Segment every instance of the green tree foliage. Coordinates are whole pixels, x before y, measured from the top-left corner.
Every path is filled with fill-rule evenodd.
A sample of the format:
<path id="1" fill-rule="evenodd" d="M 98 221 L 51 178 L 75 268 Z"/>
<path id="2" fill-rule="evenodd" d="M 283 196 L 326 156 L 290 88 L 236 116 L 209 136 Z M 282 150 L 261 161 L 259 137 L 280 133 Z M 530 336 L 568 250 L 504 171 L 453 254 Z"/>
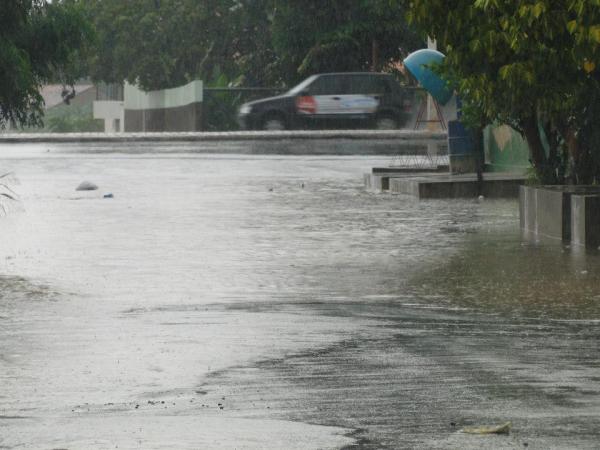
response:
<path id="1" fill-rule="evenodd" d="M 234 62 L 233 72 L 228 74 L 230 78 L 238 80 L 238 84 L 242 84 L 246 86 L 260 86 L 280 84 L 282 79 L 279 67 L 280 60 L 275 53 L 272 44 L 272 33 L 274 14 L 273 0 L 237 0 L 229 18 L 230 40 L 228 45 Z"/>
<path id="2" fill-rule="evenodd" d="M 56 0 L 52 4 L 42 0 L 0 0 L 0 127 L 9 122 L 16 125 L 37 125 L 41 123 L 43 100 L 39 92 L 41 86 L 44 82 L 57 77 L 66 84 L 73 84 L 72 70 L 64 70 L 73 64 L 73 51 L 82 47 L 90 37 L 90 27 L 88 27 L 77 2 L 66 3 Z"/>
<path id="3" fill-rule="evenodd" d="M 529 145 L 532 163 L 544 183 L 564 182 L 566 178 L 576 183 L 600 182 L 600 133 L 596 126 L 600 117 L 600 0 L 460 0 L 449 2 L 442 0 L 411 0 L 409 18 L 422 32 L 436 39 L 440 50 L 448 56 L 439 70 L 448 78 L 463 100 L 465 116 L 472 124 L 479 125 L 496 121 L 510 125 L 522 133 Z"/>
<path id="4" fill-rule="evenodd" d="M 76 106 L 60 105 L 46 111 L 44 120 L 45 124 L 44 128 L 30 131 L 54 132 L 58 133 L 77 132 L 100 132 L 104 131 L 104 124 L 102 120 L 93 118 L 92 104 L 88 104 L 81 106 Z"/>
<path id="5" fill-rule="evenodd" d="M 87 0 L 86 7 L 88 16 L 95 26 L 97 37 L 97 49 L 88 57 L 90 74 L 95 81 L 120 82 L 125 80 L 146 90 L 162 89 L 177 86 L 196 78 L 209 80 L 225 72 L 230 78 L 241 69 L 248 73 L 249 78 L 260 78 L 270 56 L 268 41 L 268 19 L 265 10 L 267 2 L 263 0 L 98 0 Z"/>
<path id="6" fill-rule="evenodd" d="M 233 83 L 251 86 L 291 84 L 313 72 L 329 70 L 364 70 L 374 66 L 378 69 L 388 60 L 399 57 L 423 43 L 407 26 L 403 11 L 390 7 L 390 0 L 338 0 L 294 2 L 278 0 L 117 0 L 87 0 L 85 4 L 90 20 L 94 22 L 98 39 L 96 51 L 88 57 L 89 71 L 93 79 L 108 82 L 128 81 L 148 90 L 177 86 L 198 77 L 211 82 L 223 73 Z"/>
<path id="7" fill-rule="evenodd" d="M 294 82 L 314 72 L 380 69 L 390 60 L 400 60 L 411 51 L 423 46 L 424 40 L 407 26 L 404 9 L 388 0 L 308 0 L 301 2 L 292 2 L 285 0 L 275 0 L 273 27 L 272 31 L 274 48 L 280 61 L 279 65 L 284 79 Z"/>

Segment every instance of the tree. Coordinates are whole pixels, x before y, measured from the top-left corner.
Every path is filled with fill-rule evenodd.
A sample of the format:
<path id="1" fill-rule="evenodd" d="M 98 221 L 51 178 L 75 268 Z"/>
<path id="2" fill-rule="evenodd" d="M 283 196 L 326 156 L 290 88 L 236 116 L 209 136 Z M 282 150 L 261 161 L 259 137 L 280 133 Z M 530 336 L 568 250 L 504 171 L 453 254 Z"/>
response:
<path id="1" fill-rule="evenodd" d="M 408 16 L 421 32 L 437 39 L 439 49 L 447 55 L 444 64 L 439 69 L 456 89 L 463 101 L 466 120 L 478 125 L 495 122 L 509 124 L 523 135 L 529 146 L 532 163 L 544 183 L 564 182 L 566 176 L 576 183 L 590 183 L 600 177 L 600 154 L 596 149 L 600 143 L 600 137 L 595 125 L 600 112 L 597 100 L 600 96 L 600 48 L 600 0 L 461 0 L 450 2 L 442 0 L 412 0 Z"/>
<path id="2" fill-rule="evenodd" d="M 272 36 L 274 49 L 278 57 L 283 77 L 291 83 L 316 72 L 362 70 L 380 70 L 389 60 L 399 60 L 411 51 L 422 46 L 425 41 L 406 25 L 405 13 L 402 7 L 389 7 L 393 2 L 386 0 L 362 0 L 350 2 L 346 0 L 307 0 L 303 2 L 291 2 L 284 0 L 275 0 Z"/>
<path id="3" fill-rule="evenodd" d="M 268 0 L 169 0 L 132 0 L 125 2 L 121 0 L 87 0 L 86 5 L 87 15 L 94 24 L 97 36 L 97 50 L 88 57 L 89 72 L 94 80 L 120 83 L 125 80 L 146 90 L 164 89 L 184 84 L 196 78 L 211 80 L 215 73 L 227 75 L 230 79 L 240 75 L 240 68 L 251 78 L 260 78 L 268 59 L 273 59 L 264 47 L 269 47 L 268 38 Z"/>
<path id="4" fill-rule="evenodd" d="M 0 0 L 0 126 L 4 127 L 6 123 L 24 126 L 33 126 L 41 124 L 44 103 L 40 93 L 41 85 L 48 80 L 57 78 L 64 83 L 72 85 L 74 81 L 72 71 L 66 70 L 73 62 L 74 51 L 82 46 L 90 37 L 90 30 L 84 19 L 77 2 L 64 3 L 56 0 L 52 3 L 42 0 Z"/>
<path id="5" fill-rule="evenodd" d="M 351 70 L 380 69 L 389 59 L 397 59 L 423 42 L 407 27 L 403 12 L 389 7 L 390 0 L 364 0 L 356 1 L 338 0 L 295 2 L 280 0 L 141 0 L 86 0 L 85 5 L 89 19 L 93 21 L 98 37 L 96 50 L 88 56 L 90 74 L 95 81 L 135 83 L 145 90 L 163 89 L 183 84 L 197 77 L 210 82 L 223 74 L 234 83 L 253 86 L 293 83 L 313 72 L 328 70 Z"/>
<path id="6" fill-rule="evenodd" d="M 274 50 L 272 40 L 272 32 L 274 16 L 274 9 L 273 0 L 237 0 L 236 6 L 230 14 L 228 21 L 228 27 L 231 31 L 231 39 L 228 45 L 234 64 L 233 73 L 228 74 L 230 78 L 238 80 L 239 84 L 247 86 L 269 86 L 288 83 L 281 78 L 280 61 Z"/>

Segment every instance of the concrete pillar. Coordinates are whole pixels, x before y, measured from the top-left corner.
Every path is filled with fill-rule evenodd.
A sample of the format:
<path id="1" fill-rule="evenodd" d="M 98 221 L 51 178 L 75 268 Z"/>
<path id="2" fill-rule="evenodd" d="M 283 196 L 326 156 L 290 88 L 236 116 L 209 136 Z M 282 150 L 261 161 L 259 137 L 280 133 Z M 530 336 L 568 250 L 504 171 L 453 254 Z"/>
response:
<path id="1" fill-rule="evenodd" d="M 427 120 L 437 120 L 438 118 L 437 112 L 435 107 L 433 98 L 429 94 L 427 97 Z M 437 50 L 437 45 L 436 41 L 428 37 L 427 41 L 428 49 Z M 428 122 L 427 126 L 429 130 L 439 130 L 439 124 L 435 124 L 435 122 Z"/>
<path id="2" fill-rule="evenodd" d="M 536 190 L 536 207 L 537 233 L 543 236 L 556 239 L 561 239 L 564 241 L 569 241 L 571 237 L 570 222 L 570 208 L 571 192 L 558 189 L 541 188 Z"/>
<path id="3" fill-rule="evenodd" d="M 520 227 L 522 231 L 531 235 L 536 235 L 537 233 L 537 189 L 534 187 L 522 185 L 519 191 L 519 203 L 520 223 Z"/>

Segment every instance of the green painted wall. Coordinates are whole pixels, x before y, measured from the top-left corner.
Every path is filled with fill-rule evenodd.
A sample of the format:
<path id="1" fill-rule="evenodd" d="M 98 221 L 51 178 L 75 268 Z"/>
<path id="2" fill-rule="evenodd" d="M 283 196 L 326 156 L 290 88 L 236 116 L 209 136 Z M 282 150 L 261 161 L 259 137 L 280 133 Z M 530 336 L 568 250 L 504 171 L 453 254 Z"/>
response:
<path id="1" fill-rule="evenodd" d="M 506 125 L 500 126 L 488 126 L 484 131 L 484 144 L 486 160 L 486 170 L 493 172 L 522 172 L 530 166 L 529 157 L 529 150 L 527 144 L 520 134 L 510 127 Z"/>

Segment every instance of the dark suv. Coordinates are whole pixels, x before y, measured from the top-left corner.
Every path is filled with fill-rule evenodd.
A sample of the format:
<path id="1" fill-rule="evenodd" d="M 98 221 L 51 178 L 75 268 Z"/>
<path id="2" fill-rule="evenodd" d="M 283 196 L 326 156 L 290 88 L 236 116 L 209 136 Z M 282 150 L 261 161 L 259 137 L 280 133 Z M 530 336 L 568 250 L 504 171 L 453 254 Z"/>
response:
<path id="1" fill-rule="evenodd" d="M 391 75 L 376 73 L 331 73 L 311 76 L 289 91 L 279 96 L 262 99 L 244 104 L 240 108 L 238 117 L 241 127 L 245 129 L 270 130 L 313 128 L 361 128 L 396 129 L 405 123 L 407 115 L 405 111 L 410 107 L 410 101 L 401 87 Z"/>

